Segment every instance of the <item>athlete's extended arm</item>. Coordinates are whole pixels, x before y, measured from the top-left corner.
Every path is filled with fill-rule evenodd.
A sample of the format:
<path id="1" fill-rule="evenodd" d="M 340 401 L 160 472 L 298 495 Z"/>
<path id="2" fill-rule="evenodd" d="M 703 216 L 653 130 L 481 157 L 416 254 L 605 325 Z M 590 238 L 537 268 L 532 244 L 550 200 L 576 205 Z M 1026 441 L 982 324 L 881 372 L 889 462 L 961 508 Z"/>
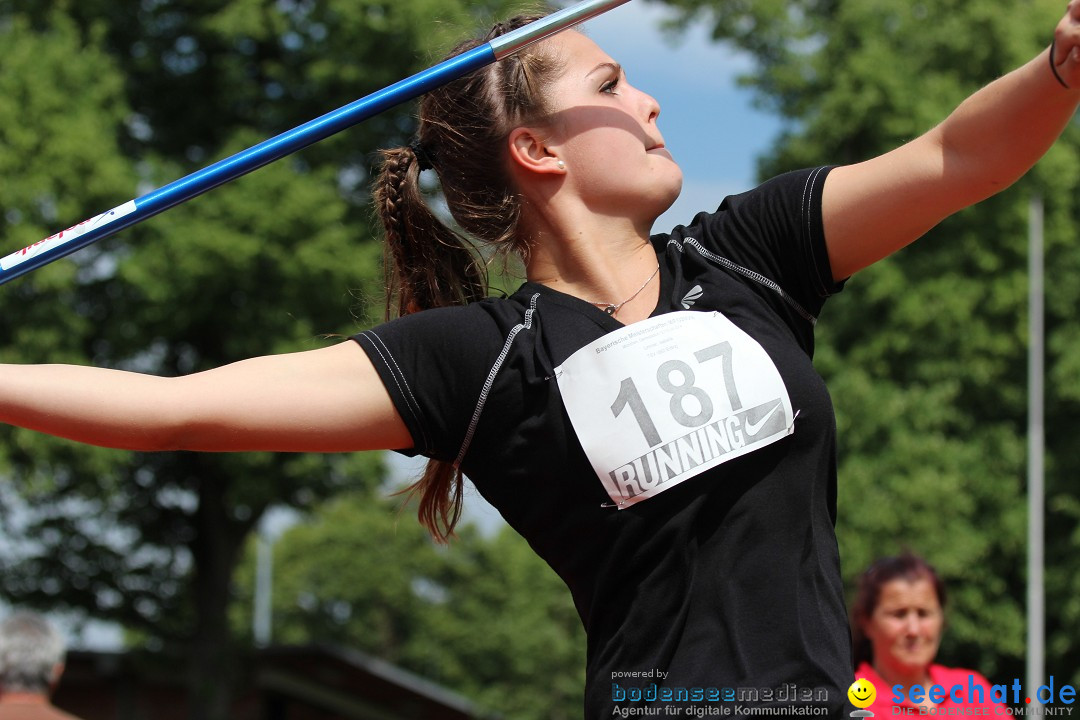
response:
<path id="1" fill-rule="evenodd" d="M 369 359 L 352 341 L 313 351 L 255 358 L 189 376 L 167 378 L 89 367 L 54 365 L 0 367 L 0 421 L 94 445 L 147 451 L 164 450 L 235 451 L 246 450 L 305 451 L 327 452 L 411 447 L 412 440 Z"/>
<path id="2" fill-rule="evenodd" d="M 997 193 L 1015 182 L 1048 150 L 1072 118 L 1080 101 L 1080 0 L 1071 0 L 1065 15 L 1055 30 L 1055 65 L 1068 90 L 1055 77 L 1045 50 L 1025 65 L 986 86 L 964 101 L 943 123 L 922 136 L 889 153 L 859 164 L 834 169 L 827 179 L 822 200 L 826 240 L 834 277 L 840 280 L 886 256 L 921 236 L 948 215 Z"/>

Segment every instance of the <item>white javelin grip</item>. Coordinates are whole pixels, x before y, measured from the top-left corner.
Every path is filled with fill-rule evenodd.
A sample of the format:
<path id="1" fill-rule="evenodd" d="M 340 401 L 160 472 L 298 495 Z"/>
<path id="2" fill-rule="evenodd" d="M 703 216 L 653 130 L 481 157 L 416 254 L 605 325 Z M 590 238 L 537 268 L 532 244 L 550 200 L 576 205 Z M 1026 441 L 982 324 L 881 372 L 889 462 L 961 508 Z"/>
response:
<path id="1" fill-rule="evenodd" d="M 6 271 L 35 258 L 53 249 L 71 242 L 91 231 L 103 227 L 132 213 L 136 210 L 135 200 L 129 200 L 123 204 L 89 219 L 4 257 L 0 259 L 0 270 Z"/>

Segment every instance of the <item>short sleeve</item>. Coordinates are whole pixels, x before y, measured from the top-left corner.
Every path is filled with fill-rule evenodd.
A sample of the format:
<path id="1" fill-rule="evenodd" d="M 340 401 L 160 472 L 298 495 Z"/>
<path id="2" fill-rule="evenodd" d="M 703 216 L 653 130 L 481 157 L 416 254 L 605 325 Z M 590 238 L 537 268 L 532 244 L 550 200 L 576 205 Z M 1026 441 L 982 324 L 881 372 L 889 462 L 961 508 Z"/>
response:
<path id="1" fill-rule="evenodd" d="M 428 310 L 399 318 L 352 336 L 371 360 L 414 441 L 412 451 L 402 450 L 403 454 L 425 456 L 446 461 L 455 460 L 466 433 L 469 417 L 484 384 L 485 376 L 499 350 L 500 336 L 494 318 L 478 305 Z"/>
<path id="2" fill-rule="evenodd" d="M 774 282 L 809 314 L 816 317 L 828 297 L 840 291 L 844 285 L 833 280 L 826 247 L 822 216 L 822 196 L 825 180 L 832 167 L 822 167 L 785 173 L 748 192 L 726 198 L 717 213 L 699 215 L 694 222 L 700 227 L 703 241 L 709 249 Z"/>

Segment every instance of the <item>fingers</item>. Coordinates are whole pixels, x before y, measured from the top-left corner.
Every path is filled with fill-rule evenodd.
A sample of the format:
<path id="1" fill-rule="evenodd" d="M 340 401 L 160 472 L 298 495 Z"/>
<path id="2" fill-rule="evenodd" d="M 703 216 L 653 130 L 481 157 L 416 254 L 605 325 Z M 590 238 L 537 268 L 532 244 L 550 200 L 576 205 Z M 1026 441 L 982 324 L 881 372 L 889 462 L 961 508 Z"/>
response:
<path id="1" fill-rule="evenodd" d="M 1052 69 L 1062 83 L 1071 88 L 1080 88 L 1080 0 L 1070 0 L 1064 16 L 1055 28 L 1053 48 L 1050 58 Z"/>

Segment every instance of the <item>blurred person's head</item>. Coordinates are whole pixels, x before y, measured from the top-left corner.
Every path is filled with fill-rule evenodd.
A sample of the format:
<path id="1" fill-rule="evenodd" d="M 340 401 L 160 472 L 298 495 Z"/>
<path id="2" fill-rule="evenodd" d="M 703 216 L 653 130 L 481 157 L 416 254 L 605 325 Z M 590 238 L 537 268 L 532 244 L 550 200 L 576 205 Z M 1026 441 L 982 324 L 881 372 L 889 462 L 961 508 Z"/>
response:
<path id="1" fill-rule="evenodd" d="M 887 678 L 907 677 L 925 673 L 937 654 L 944 622 L 945 590 L 942 581 L 931 565 L 916 555 L 906 552 L 899 556 L 882 558 L 874 562 L 860 578 L 852 611 L 854 663 L 857 667 L 864 662 L 869 662 L 877 672 Z"/>
<path id="2" fill-rule="evenodd" d="M 0 694 L 23 693 L 47 695 L 58 681 L 63 670 L 66 649 L 64 641 L 60 633 L 40 615 L 32 612 L 20 611 L 11 615 L 0 623 Z"/>

